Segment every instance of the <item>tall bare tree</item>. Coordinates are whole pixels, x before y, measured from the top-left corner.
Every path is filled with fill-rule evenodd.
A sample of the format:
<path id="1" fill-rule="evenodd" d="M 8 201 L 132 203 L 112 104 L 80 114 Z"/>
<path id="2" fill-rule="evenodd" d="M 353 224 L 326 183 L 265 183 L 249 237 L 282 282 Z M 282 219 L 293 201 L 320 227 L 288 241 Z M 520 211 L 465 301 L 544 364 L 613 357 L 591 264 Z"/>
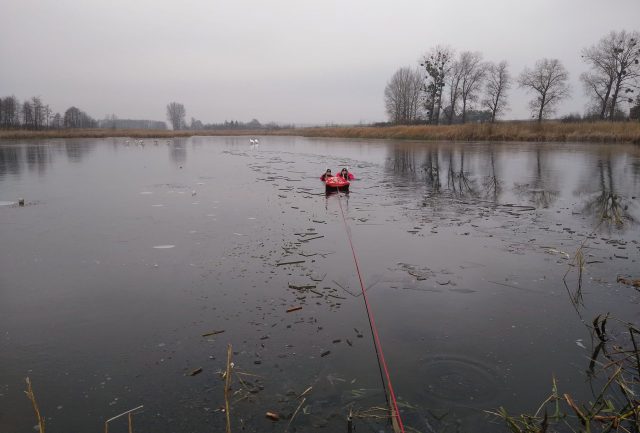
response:
<path id="1" fill-rule="evenodd" d="M 48 104 L 45 104 L 43 108 L 45 124 L 44 126 L 48 129 L 49 129 L 51 121 L 53 115 L 52 110 Z"/>
<path id="2" fill-rule="evenodd" d="M 478 94 L 481 89 L 486 72 L 486 65 L 482 60 L 482 55 L 477 52 L 471 52 L 467 51 L 461 53 L 459 61 L 461 72 L 460 93 L 462 104 L 461 120 L 464 124 L 466 120 L 467 107 L 478 99 Z"/>
<path id="3" fill-rule="evenodd" d="M 612 31 L 594 45 L 582 50 L 582 59 L 590 66 L 590 70 L 582 74 L 580 78 L 583 84 L 586 94 L 591 97 L 596 106 L 597 111 L 600 118 L 614 120 L 618 106 L 621 101 L 633 102 L 633 93 L 638 87 L 640 75 L 640 33 L 636 31 L 630 32 L 623 31 L 618 32 Z"/>
<path id="4" fill-rule="evenodd" d="M 15 96 L 9 96 L 2 99 L 2 103 L 0 109 L 0 126 L 4 128 L 16 128 L 20 126 L 20 116 L 21 104 Z"/>
<path id="5" fill-rule="evenodd" d="M 30 101 L 25 101 L 22 105 L 22 124 L 23 128 L 28 129 L 33 129 L 34 124 L 33 117 L 33 107 Z"/>
<path id="6" fill-rule="evenodd" d="M 557 104 L 569 95 L 570 89 L 568 83 L 568 73 L 562 64 L 558 59 L 550 59 L 544 58 L 537 61 L 533 69 L 526 67 L 519 77 L 518 82 L 519 86 L 534 94 L 534 98 L 530 101 L 529 106 L 539 122 L 544 118 L 553 113 Z"/>
<path id="7" fill-rule="evenodd" d="M 449 88 L 448 93 L 448 101 L 449 105 L 444 110 L 447 121 L 448 124 L 452 124 L 455 118 L 460 94 L 460 84 L 462 77 L 462 69 L 460 61 L 456 60 L 452 65 L 448 79 L 446 84 Z"/>
<path id="8" fill-rule="evenodd" d="M 180 130 L 185 128 L 186 124 L 185 120 L 186 112 L 184 105 L 176 102 L 172 102 L 167 105 L 167 117 L 172 126 L 173 130 Z"/>
<path id="9" fill-rule="evenodd" d="M 57 129 L 61 129 L 63 126 L 63 119 L 60 113 L 56 113 L 52 118 L 51 125 L 52 128 Z"/>
<path id="10" fill-rule="evenodd" d="M 507 91 L 511 86 L 511 78 L 508 69 L 507 61 L 503 61 L 497 64 L 493 63 L 489 63 L 487 67 L 486 85 L 485 89 L 486 93 L 482 102 L 483 106 L 491 111 L 491 122 L 494 123 L 497 117 L 505 111 L 507 107 Z"/>
<path id="11" fill-rule="evenodd" d="M 420 64 L 424 69 L 426 73 L 423 91 L 425 94 L 425 106 L 429 123 L 438 124 L 442 107 L 442 99 L 443 91 L 454 61 L 454 52 L 451 48 L 444 46 L 436 46 L 423 56 Z"/>
<path id="12" fill-rule="evenodd" d="M 397 70 L 386 85 L 384 92 L 385 105 L 387 113 L 391 122 L 398 124 L 408 124 L 413 123 L 419 119 L 421 111 L 420 103 L 422 84 L 423 80 L 419 71 L 408 67 L 404 67 Z"/>
<path id="13" fill-rule="evenodd" d="M 42 128 L 45 122 L 45 115 L 44 106 L 42 102 L 40 97 L 31 97 L 32 115 L 33 123 L 32 127 L 37 130 Z"/>

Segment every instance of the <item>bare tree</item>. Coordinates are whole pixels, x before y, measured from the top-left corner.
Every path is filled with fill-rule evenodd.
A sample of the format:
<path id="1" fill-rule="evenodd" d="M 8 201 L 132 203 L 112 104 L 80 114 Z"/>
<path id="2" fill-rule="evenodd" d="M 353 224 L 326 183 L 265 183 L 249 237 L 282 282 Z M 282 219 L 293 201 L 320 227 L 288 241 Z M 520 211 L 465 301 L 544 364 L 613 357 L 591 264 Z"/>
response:
<path id="1" fill-rule="evenodd" d="M 56 113 L 52 118 L 51 125 L 52 128 L 57 129 L 61 129 L 63 126 L 63 119 L 60 113 Z"/>
<path id="2" fill-rule="evenodd" d="M 482 55 L 477 52 L 467 52 L 461 53 L 459 61 L 461 72 L 460 93 L 462 104 L 462 123 L 465 123 L 466 119 L 467 106 L 474 102 L 478 99 L 478 93 L 481 89 L 484 78 L 486 74 L 486 66 L 482 59 Z"/>
<path id="3" fill-rule="evenodd" d="M 20 107 L 20 103 L 15 96 L 10 96 L 3 98 L 2 103 L 0 109 L 0 127 L 5 128 L 16 128 L 20 126 Z"/>
<path id="4" fill-rule="evenodd" d="M 420 65 L 425 69 L 426 75 L 423 90 L 426 96 L 424 105 L 426 109 L 429 123 L 438 124 L 439 122 L 442 105 L 442 96 L 445 85 L 451 71 L 454 60 L 454 52 L 451 48 L 443 46 L 436 46 L 431 51 L 424 55 Z"/>
<path id="5" fill-rule="evenodd" d="M 52 118 L 52 110 L 48 104 L 44 105 L 43 109 L 45 124 L 44 126 L 48 129 L 49 129 L 51 120 Z"/>
<path id="6" fill-rule="evenodd" d="M 448 79 L 446 84 L 449 86 L 448 99 L 449 106 L 444 109 L 448 124 L 452 124 L 456 115 L 456 111 L 460 94 L 460 82 L 462 78 L 462 68 L 459 60 L 456 60 L 452 65 Z"/>
<path id="7" fill-rule="evenodd" d="M 612 31 L 595 45 L 582 50 L 582 58 L 590 67 L 590 71 L 583 73 L 580 78 L 583 84 L 585 92 L 595 103 L 600 119 L 608 118 L 614 120 L 618 105 L 622 100 L 630 103 L 633 102 L 633 93 L 638 87 L 638 78 L 640 78 L 640 47 L 639 43 L 640 33 L 636 31 L 632 32 L 623 31 L 619 32 Z"/>
<path id="8" fill-rule="evenodd" d="M 422 85 L 422 77 L 419 71 L 408 67 L 404 67 L 397 70 L 386 85 L 384 92 L 385 105 L 387 113 L 391 122 L 398 124 L 409 124 L 417 121 L 420 117 L 420 100 Z"/>
<path id="9" fill-rule="evenodd" d="M 485 89 L 486 93 L 485 98 L 482 102 L 484 107 L 488 108 L 491 112 L 491 122 L 494 123 L 497 116 L 504 112 L 507 107 L 507 92 L 511 85 L 511 78 L 508 69 L 507 61 L 503 61 L 497 64 L 489 63 L 487 68 L 486 85 Z"/>
<path id="10" fill-rule="evenodd" d="M 37 130 L 42 128 L 42 127 L 45 122 L 45 113 L 43 104 L 40 97 L 31 97 L 32 115 L 33 123 L 32 127 Z"/>
<path id="11" fill-rule="evenodd" d="M 554 112 L 555 107 L 560 101 L 568 96 L 570 89 L 567 83 L 568 79 L 568 73 L 562 64 L 558 59 L 550 59 L 544 58 L 537 61 L 533 69 L 525 68 L 518 79 L 519 86 L 529 91 L 534 93 L 534 98 L 530 101 L 529 106 L 539 122 L 544 118 Z"/>
<path id="12" fill-rule="evenodd" d="M 22 124 L 23 128 L 30 129 L 34 128 L 33 127 L 33 109 L 32 105 L 29 101 L 25 101 L 22 105 Z"/>
<path id="13" fill-rule="evenodd" d="M 63 126 L 66 128 L 79 128 L 80 123 L 81 111 L 76 107 L 72 106 L 65 111 L 64 115 Z"/>
<path id="14" fill-rule="evenodd" d="M 174 130 L 180 130 L 185 128 L 186 124 L 185 120 L 186 112 L 184 105 L 176 102 L 172 102 L 167 105 L 167 117 L 171 124 Z"/>
<path id="15" fill-rule="evenodd" d="M 65 111 L 63 119 L 63 128 L 93 128 L 97 126 L 97 122 L 90 116 L 81 110 L 73 106 Z"/>
<path id="16" fill-rule="evenodd" d="M 602 75 L 592 71 L 584 72 L 579 76 L 583 86 L 584 92 L 591 100 L 587 108 L 588 116 L 595 116 L 603 120 L 608 116 L 608 109 L 610 102 L 611 88 L 613 84 L 613 74 L 609 75 Z"/>

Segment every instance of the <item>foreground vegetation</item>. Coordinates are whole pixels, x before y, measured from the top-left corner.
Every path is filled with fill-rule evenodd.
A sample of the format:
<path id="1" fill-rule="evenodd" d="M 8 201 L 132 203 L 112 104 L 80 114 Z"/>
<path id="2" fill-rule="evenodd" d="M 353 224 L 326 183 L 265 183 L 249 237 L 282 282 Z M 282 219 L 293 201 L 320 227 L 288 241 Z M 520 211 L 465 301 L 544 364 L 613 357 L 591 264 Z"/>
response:
<path id="1" fill-rule="evenodd" d="M 585 370 L 585 376 L 593 391 L 593 400 L 578 402 L 568 393 L 561 393 L 558 388 L 556 378 L 552 378 L 551 394 L 541 403 L 536 412 L 514 415 L 509 414 L 503 406 L 487 413 L 503 421 L 512 433 L 579 432 L 583 433 L 600 432 L 619 432 L 636 433 L 640 432 L 640 401 L 637 394 L 639 382 L 640 366 L 640 352 L 638 345 L 640 330 L 634 324 L 614 319 L 607 314 L 598 316 L 588 325 L 591 329 L 593 350 Z M 609 331 L 607 325 L 608 321 L 613 330 Z"/>
<path id="2" fill-rule="evenodd" d="M 319 127 L 286 129 L 238 130 L 204 130 L 196 131 L 190 130 L 170 131 L 139 129 L 69 129 L 32 131 L 26 130 L 0 130 L 0 139 L 71 138 L 105 138 L 110 137 L 147 138 L 166 138 L 200 136 L 229 136 L 292 135 L 310 137 L 377 139 L 427 140 L 436 141 L 517 141 L 540 142 L 573 142 L 640 143 L 640 122 L 604 122 L 576 122 L 572 123 L 554 122 L 512 122 L 452 125 L 433 125 L 387 126 Z"/>

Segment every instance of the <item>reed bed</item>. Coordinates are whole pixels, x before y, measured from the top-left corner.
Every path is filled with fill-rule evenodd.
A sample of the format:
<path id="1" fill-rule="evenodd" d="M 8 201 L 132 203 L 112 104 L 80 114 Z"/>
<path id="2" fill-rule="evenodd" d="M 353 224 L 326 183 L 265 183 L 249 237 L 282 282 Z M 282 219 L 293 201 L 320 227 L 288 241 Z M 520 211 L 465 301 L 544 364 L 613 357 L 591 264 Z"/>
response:
<path id="1" fill-rule="evenodd" d="M 365 138 L 370 139 L 398 139 L 440 141 L 510 141 L 543 142 L 583 142 L 640 143 L 640 122 L 610 122 L 576 123 L 548 122 L 540 124 L 533 122 L 504 122 L 506 123 L 486 124 L 442 125 L 437 126 L 429 125 L 374 127 L 312 128 L 308 128 L 298 131 L 301 135 L 319 137 Z"/>
<path id="2" fill-rule="evenodd" d="M 371 126 L 315 127 L 288 129 L 232 130 L 186 130 L 182 131 L 162 130 L 148 130 L 80 129 L 31 131 L 21 130 L 0 130 L 0 139 L 100 138 L 121 137 L 144 139 L 201 136 L 257 136 L 274 135 L 339 138 L 413 140 L 434 141 L 502 141 L 544 142 L 586 142 L 609 143 L 633 143 L 640 144 L 640 122 L 587 122 L 569 123 L 550 121 L 542 123 L 532 122 L 514 122 L 488 124 L 436 125 L 389 126 L 375 127 Z"/>

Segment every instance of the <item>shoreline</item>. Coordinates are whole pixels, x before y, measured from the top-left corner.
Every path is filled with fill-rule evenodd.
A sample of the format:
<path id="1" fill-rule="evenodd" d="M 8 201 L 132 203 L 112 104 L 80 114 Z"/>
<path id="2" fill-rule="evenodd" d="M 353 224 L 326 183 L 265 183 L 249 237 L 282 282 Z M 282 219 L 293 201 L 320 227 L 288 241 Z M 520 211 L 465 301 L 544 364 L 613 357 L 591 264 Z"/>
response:
<path id="1" fill-rule="evenodd" d="M 74 129 L 33 131 L 29 130 L 0 130 L 0 144 L 5 140 L 73 138 L 111 138 L 118 137 L 140 139 L 161 139 L 198 136 L 290 136 L 336 138 L 413 140 L 422 141 L 481 141 L 504 142 L 520 141 L 527 142 L 561 142 L 623 143 L 640 144 L 640 122 L 594 122 L 566 123 L 550 121 L 539 124 L 535 122 L 503 122 L 492 124 L 431 125 L 393 126 L 376 127 L 372 126 L 312 127 L 289 129 L 225 130 L 185 130 L 179 131 L 165 130 L 117 129 Z"/>

